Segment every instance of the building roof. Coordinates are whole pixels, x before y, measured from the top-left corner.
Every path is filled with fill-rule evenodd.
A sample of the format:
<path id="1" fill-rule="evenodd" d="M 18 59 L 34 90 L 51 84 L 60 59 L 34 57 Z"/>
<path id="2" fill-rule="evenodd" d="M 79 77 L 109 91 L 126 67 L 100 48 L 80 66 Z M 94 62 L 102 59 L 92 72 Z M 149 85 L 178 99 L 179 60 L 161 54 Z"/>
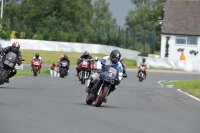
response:
<path id="1" fill-rule="evenodd" d="M 198 0 L 167 0 L 165 7 L 165 10 L 163 23 L 162 30 L 162 34 L 167 34 L 184 35 L 199 35 L 200 37 L 200 1 Z"/>

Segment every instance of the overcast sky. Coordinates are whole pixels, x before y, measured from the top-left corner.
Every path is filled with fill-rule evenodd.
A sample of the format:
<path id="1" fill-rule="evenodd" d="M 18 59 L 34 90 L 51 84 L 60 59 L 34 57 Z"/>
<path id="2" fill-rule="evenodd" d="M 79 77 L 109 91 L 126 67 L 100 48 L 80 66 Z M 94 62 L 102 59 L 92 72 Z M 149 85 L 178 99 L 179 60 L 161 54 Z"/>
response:
<path id="1" fill-rule="evenodd" d="M 117 22 L 118 25 L 123 26 L 125 23 L 125 18 L 128 14 L 128 11 L 134 9 L 134 6 L 131 2 L 131 0 L 108 0 L 106 1 L 110 3 L 110 10 L 113 14 L 113 17 L 116 18 Z"/>

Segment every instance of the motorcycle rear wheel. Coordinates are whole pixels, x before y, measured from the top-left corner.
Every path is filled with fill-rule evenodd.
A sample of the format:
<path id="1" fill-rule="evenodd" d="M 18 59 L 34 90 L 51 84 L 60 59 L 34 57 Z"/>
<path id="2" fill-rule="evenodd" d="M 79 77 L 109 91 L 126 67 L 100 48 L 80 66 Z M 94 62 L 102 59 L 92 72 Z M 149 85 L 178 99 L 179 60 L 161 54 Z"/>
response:
<path id="1" fill-rule="evenodd" d="M 109 90 L 108 87 L 103 87 L 99 95 L 96 99 L 95 102 L 95 106 L 98 107 L 100 106 L 105 99 L 106 96 Z"/>

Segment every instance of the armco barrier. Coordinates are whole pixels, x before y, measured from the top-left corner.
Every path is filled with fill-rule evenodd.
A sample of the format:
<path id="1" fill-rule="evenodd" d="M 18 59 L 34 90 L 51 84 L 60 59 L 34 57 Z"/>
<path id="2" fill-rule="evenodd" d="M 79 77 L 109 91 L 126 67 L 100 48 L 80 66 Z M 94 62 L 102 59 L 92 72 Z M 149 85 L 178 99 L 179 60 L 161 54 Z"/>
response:
<path id="1" fill-rule="evenodd" d="M 47 41 L 38 40 L 22 39 L 11 39 L 10 41 L 0 40 L 0 45 L 1 43 L 2 47 L 10 46 L 12 42 L 17 41 L 21 44 L 20 49 L 33 50 L 41 50 L 52 51 L 56 51 L 75 52 L 79 52 L 83 53 L 85 51 L 89 51 L 90 53 L 99 54 L 104 54 L 108 55 L 114 49 L 119 49 L 122 54 L 123 58 L 131 59 L 136 60 L 138 55 L 140 52 L 132 50 L 122 48 L 111 46 L 95 44 L 87 44 L 81 43 L 65 42 Z"/>

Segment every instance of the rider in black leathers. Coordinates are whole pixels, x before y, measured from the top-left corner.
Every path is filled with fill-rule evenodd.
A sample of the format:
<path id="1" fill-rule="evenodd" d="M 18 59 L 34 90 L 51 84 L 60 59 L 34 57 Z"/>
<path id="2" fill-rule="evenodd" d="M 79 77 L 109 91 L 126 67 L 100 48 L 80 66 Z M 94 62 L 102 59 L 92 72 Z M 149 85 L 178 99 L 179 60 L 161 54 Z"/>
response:
<path id="1" fill-rule="evenodd" d="M 77 72 L 76 76 L 78 76 L 79 72 L 81 71 L 79 67 L 78 67 L 81 62 L 84 60 L 82 59 L 87 59 L 91 61 L 92 61 L 92 56 L 90 56 L 88 51 L 85 51 L 83 55 L 77 60 L 77 67 L 76 68 Z M 89 76 L 91 73 L 91 65 L 89 68 Z"/>
<path id="2" fill-rule="evenodd" d="M 17 42 L 15 42 L 11 45 L 13 46 L 8 46 L 3 49 L 3 51 L 6 55 L 8 52 L 14 52 L 17 56 L 17 64 L 20 66 L 22 62 L 22 60 L 21 62 L 22 58 L 21 53 L 19 49 L 20 49 L 20 44 Z M 7 83 L 9 83 L 9 78 L 13 77 L 17 72 L 18 71 L 14 68 L 16 67 L 14 67 L 9 76 L 5 81 Z"/>
<path id="3" fill-rule="evenodd" d="M 70 64 L 70 60 L 67 55 L 68 54 L 64 54 L 62 58 L 60 58 L 59 67 L 61 66 L 61 62 L 63 61 L 67 61 L 68 62 L 68 66 L 67 70 L 69 70 Z M 59 69 L 60 71 L 60 68 Z"/>

